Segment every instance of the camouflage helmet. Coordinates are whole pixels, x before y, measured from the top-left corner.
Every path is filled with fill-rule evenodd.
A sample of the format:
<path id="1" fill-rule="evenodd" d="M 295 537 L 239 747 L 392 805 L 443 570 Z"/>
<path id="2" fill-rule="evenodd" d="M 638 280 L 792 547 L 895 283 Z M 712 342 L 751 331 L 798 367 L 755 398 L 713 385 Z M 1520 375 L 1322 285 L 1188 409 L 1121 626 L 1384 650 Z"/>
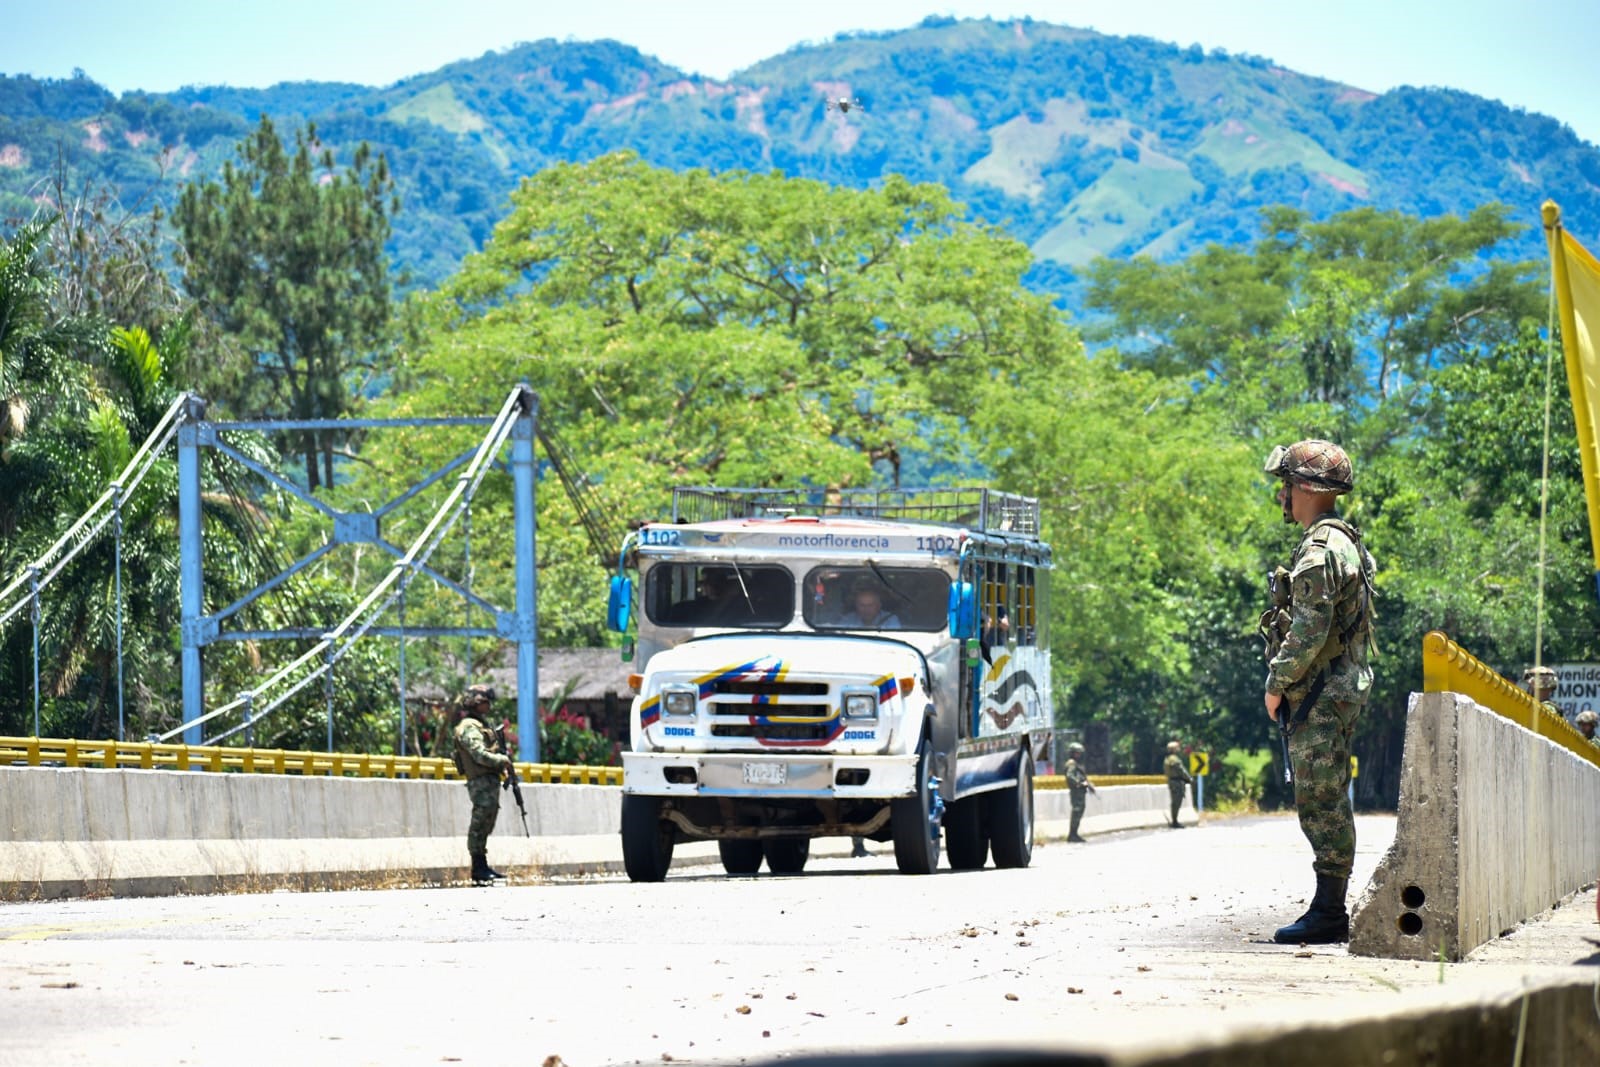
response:
<path id="1" fill-rule="evenodd" d="M 1167 745 L 1167 750 L 1170 752 L 1179 752 L 1182 746 L 1178 740 L 1170 740 Z"/>
<path id="2" fill-rule="evenodd" d="M 465 708 L 475 708 L 478 704 L 486 702 L 491 703 L 496 699 L 496 693 L 494 687 L 487 684 L 475 684 L 467 687 L 463 692 L 460 698 L 460 705 Z"/>
<path id="3" fill-rule="evenodd" d="M 1554 693 L 1558 687 L 1558 678 L 1555 672 L 1549 667 L 1540 666 L 1526 669 L 1521 679 L 1531 692 L 1541 692 Z"/>
<path id="4" fill-rule="evenodd" d="M 1349 493 L 1353 487 L 1353 469 L 1349 457 L 1341 447 L 1325 440 L 1307 439 L 1286 447 L 1276 446 L 1269 455 L 1264 466 L 1265 473 L 1314 492 Z"/>
<path id="5" fill-rule="evenodd" d="M 1083 744 L 1079 742 L 1072 742 L 1067 747 L 1067 751 L 1069 755 L 1077 754 L 1080 755 L 1084 753 L 1085 749 Z"/>
<path id="6" fill-rule="evenodd" d="M 1593 726 L 1600 723 L 1600 715 L 1593 710 L 1587 709 L 1577 714 L 1575 722 L 1580 725 L 1586 724 Z"/>

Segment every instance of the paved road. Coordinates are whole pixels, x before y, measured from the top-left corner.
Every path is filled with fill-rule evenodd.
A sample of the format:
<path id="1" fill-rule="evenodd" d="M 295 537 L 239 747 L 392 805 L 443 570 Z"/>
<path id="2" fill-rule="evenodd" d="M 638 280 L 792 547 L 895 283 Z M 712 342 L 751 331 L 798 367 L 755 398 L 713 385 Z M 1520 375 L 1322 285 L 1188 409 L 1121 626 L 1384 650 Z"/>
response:
<path id="1" fill-rule="evenodd" d="M 728 878 L 707 868 L 675 869 L 666 883 L 644 886 L 608 877 L 523 886 L 33 903 L 0 906 L 0 1064 L 338 1063 L 342 1064 L 541 1063 L 554 1054 L 566 1064 L 768 1061 L 784 1054 L 917 1046 L 1024 1044 L 1101 1049 L 1193 1042 L 1274 1021 L 1380 1010 L 1408 998 L 1542 973 L 1594 957 L 1594 892 L 1454 966 L 1352 958 L 1341 947 L 1298 950 L 1270 944 L 1271 929 L 1301 912 L 1310 887 L 1309 855 L 1292 818 L 1212 820 L 1198 829 L 1113 834 L 1080 846 L 1040 845 L 1032 869 L 900 877 L 885 846 L 867 860 L 817 860 L 803 877 Z M 1356 880 L 1363 885 L 1394 833 L 1393 818 L 1362 817 Z"/>

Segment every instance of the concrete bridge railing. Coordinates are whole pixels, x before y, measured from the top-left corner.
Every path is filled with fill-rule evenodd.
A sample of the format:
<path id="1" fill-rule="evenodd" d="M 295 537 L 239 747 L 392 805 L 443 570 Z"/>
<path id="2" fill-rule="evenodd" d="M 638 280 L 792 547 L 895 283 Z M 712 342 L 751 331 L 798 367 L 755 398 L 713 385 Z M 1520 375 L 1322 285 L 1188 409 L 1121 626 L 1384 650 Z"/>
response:
<path id="1" fill-rule="evenodd" d="M 466 877 L 465 837 L 471 804 L 460 781 L 120 768 L 0 766 L 0 900 L 93 895 L 133 896 L 277 888 L 328 888 L 455 882 Z M 615 785 L 523 784 L 529 835 L 507 794 L 489 847 L 493 865 L 526 876 L 621 869 L 620 789 Z M 1105 784 L 1090 798 L 1083 829 L 1092 833 L 1163 824 L 1168 814 L 1166 786 L 1137 780 L 1128 784 Z M 1036 820 L 1041 838 L 1065 836 L 1070 799 L 1063 789 L 1036 792 Z M 682 864 L 715 859 L 715 846 L 682 847 Z M 1196 822 L 1194 809 L 1185 807 L 1183 821 Z"/>
<path id="2" fill-rule="evenodd" d="M 1593 883 L 1600 872 L 1600 833 L 1596 832 L 1595 813 L 1600 811 L 1600 752 L 1558 716 L 1551 715 L 1520 690 L 1439 633 L 1427 637 L 1424 649 L 1425 692 L 1413 695 L 1408 711 L 1395 841 L 1355 907 L 1350 952 L 1391 958 L 1460 960 L 1473 949 Z"/>

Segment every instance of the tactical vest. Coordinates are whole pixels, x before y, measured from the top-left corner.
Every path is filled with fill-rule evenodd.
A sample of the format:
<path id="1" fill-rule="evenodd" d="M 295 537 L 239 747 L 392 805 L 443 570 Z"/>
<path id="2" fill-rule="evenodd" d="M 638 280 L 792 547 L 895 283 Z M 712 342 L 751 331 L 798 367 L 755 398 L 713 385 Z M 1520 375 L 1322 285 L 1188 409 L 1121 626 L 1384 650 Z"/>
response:
<path id="1" fill-rule="evenodd" d="M 458 724 L 454 737 L 455 744 L 453 754 L 455 766 L 458 773 L 469 779 L 480 777 L 496 772 L 495 768 L 484 766 L 471 757 L 463 739 L 463 730 L 476 728 L 484 734 L 484 746 L 490 753 L 498 750 L 498 737 L 487 725 L 469 717 Z"/>
<path id="2" fill-rule="evenodd" d="M 1292 619 L 1292 593 L 1290 577 L 1306 547 L 1314 543 L 1326 548 L 1330 528 L 1336 528 L 1346 535 L 1356 547 L 1360 563 L 1361 588 L 1355 597 L 1344 597 L 1338 602 L 1327 639 L 1305 676 L 1313 680 L 1351 647 L 1364 647 L 1370 655 L 1376 652 L 1372 609 L 1374 561 L 1363 545 L 1360 531 L 1336 515 L 1326 515 L 1315 521 L 1297 546 L 1289 567 L 1277 566 L 1269 580 L 1272 604 L 1260 617 L 1257 630 L 1264 642 L 1265 660 L 1270 664 L 1287 636 Z"/>

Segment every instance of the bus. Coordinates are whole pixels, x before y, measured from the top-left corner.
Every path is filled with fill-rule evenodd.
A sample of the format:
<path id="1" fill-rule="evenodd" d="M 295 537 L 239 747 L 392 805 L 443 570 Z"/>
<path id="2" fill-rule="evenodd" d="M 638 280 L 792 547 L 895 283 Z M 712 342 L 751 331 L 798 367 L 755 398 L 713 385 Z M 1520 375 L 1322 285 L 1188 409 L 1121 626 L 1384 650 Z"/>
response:
<path id="1" fill-rule="evenodd" d="M 714 840 L 729 874 L 799 874 L 817 837 L 858 836 L 892 844 L 897 868 L 912 875 L 935 872 L 943 852 L 951 869 L 1027 867 L 1034 847 L 1034 765 L 1049 758 L 1053 722 L 1048 634 L 1050 547 L 1040 539 L 1038 500 L 984 488 L 829 491 L 681 487 L 674 490 L 671 521 L 645 524 L 627 536 L 610 590 L 607 625 L 629 634 L 637 617 L 630 731 L 623 759 L 621 832 L 625 871 L 633 882 L 664 879 L 677 842 Z"/>

